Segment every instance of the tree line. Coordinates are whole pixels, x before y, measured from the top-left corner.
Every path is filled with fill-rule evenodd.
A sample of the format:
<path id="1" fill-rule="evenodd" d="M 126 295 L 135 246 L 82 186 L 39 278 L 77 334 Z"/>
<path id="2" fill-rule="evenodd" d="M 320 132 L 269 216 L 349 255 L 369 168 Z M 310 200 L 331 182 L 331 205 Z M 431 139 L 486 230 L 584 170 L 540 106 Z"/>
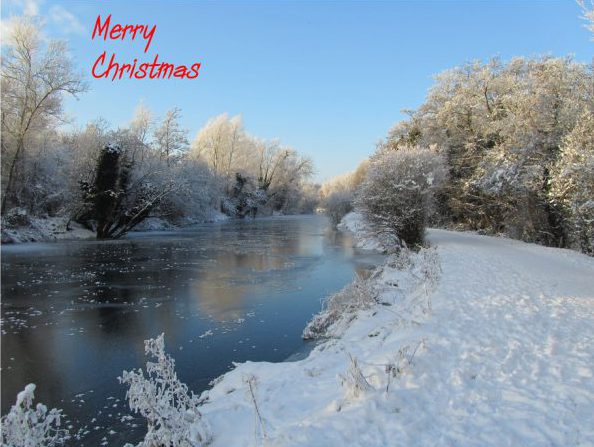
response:
<path id="1" fill-rule="evenodd" d="M 506 62 L 496 58 L 485 62 L 476 61 L 439 73 L 422 106 L 407 113 L 409 117 L 395 125 L 367 163 L 361 167 L 366 174 L 351 175 L 347 182 L 334 180 L 321 188 L 327 209 L 334 210 L 358 206 L 379 229 L 394 231 L 408 244 L 422 243 L 422 230 L 426 223 L 507 236 L 550 246 L 574 248 L 594 255 L 594 78 L 592 65 L 577 62 L 570 57 L 562 58 L 545 57 L 527 58 L 518 57 Z"/>
<path id="2" fill-rule="evenodd" d="M 77 130 L 59 130 L 64 121 L 62 106 L 64 95 L 82 95 L 88 88 L 81 75 L 77 73 L 65 43 L 43 38 L 40 25 L 31 19 L 22 18 L 15 23 L 2 48 L 1 152 L 2 156 L 2 213 L 4 225 L 26 225 L 29 216 L 44 217 L 63 216 L 96 231 L 98 238 L 118 238 L 148 217 L 155 216 L 174 222 L 207 219 L 215 210 L 237 217 L 313 211 L 317 198 L 317 188 L 309 182 L 313 169 L 311 160 L 279 142 L 260 139 L 247 134 L 240 116 L 220 115 L 210 120 L 197 134 L 193 141 L 189 141 L 189 132 L 180 125 L 181 109 L 173 108 L 159 119 L 141 102 L 129 124 L 113 130 L 104 119 L 98 119 Z"/>

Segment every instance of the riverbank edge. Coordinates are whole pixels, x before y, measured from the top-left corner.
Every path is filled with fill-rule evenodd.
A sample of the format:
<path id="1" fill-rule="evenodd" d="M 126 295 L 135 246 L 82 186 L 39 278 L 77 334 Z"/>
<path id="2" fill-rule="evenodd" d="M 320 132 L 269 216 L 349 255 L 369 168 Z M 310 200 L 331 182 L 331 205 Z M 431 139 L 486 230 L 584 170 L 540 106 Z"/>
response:
<path id="1" fill-rule="evenodd" d="M 48 217 L 46 218 L 28 218 L 28 225 L 9 227 L 3 221 L 0 241 L 2 245 L 11 245 L 24 243 L 91 240 L 96 240 L 96 233 L 75 222 L 70 221 L 65 217 Z M 222 222 L 231 219 L 230 217 L 218 212 L 213 212 L 209 218 L 188 218 L 183 223 L 173 224 L 161 218 L 153 217 L 147 219 L 132 230 L 132 232 L 175 231 L 198 224 Z"/>
<path id="2" fill-rule="evenodd" d="M 202 393 L 200 411 L 212 434 L 212 447 L 233 446 L 406 446 L 451 445 L 468 446 L 503 445 L 589 445 L 594 438 L 592 410 L 592 360 L 594 352 L 591 346 L 594 264 L 590 257 L 571 250 L 546 247 L 510 239 L 436 229 L 428 230 L 427 238 L 432 246 L 415 252 L 404 250 L 386 255 L 386 261 L 367 279 L 358 279 L 330 298 L 310 323 L 304 335 L 325 336 L 325 341 L 314 348 L 306 359 L 291 363 L 246 362 L 214 381 L 213 388 Z"/>
<path id="3" fill-rule="evenodd" d="M 367 403 L 373 406 L 382 389 L 389 389 L 393 371 L 398 370 L 402 373 L 425 348 L 424 342 L 415 331 L 410 331 L 411 321 L 418 325 L 429 316 L 431 289 L 437 281 L 440 266 L 436 250 L 425 249 L 418 253 L 406 250 L 386 255 L 385 261 L 367 279 L 357 278 L 339 292 L 329 297 L 320 312 L 314 315 L 304 330 L 304 338 L 315 338 L 319 342 L 305 359 L 293 362 L 248 362 L 236 364 L 236 368 L 213 381 L 212 388 L 203 392 L 201 398 L 204 402 L 200 410 L 212 432 L 212 446 L 243 445 L 309 445 L 316 436 L 312 425 L 321 426 L 320 419 L 328 419 L 329 426 L 349 426 L 349 417 L 343 417 L 339 414 L 359 405 L 368 397 L 373 396 Z M 352 232 L 358 247 L 385 253 L 389 251 L 383 242 L 374 237 L 363 217 L 357 213 L 349 213 L 338 226 L 339 230 Z M 379 375 L 364 376 L 361 369 L 370 370 L 367 366 L 374 364 L 390 371 Z M 312 324 L 322 319 L 322 331 L 311 331 Z M 371 411 L 369 418 L 383 418 L 385 411 Z M 393 325 L 394 314 L 401 314 L 400 324 Z M 336 445 L 342 445 L 341 435 L 337 435 Z M 234 431 L 228 431 L 229 421 L 233 422 Z"/>

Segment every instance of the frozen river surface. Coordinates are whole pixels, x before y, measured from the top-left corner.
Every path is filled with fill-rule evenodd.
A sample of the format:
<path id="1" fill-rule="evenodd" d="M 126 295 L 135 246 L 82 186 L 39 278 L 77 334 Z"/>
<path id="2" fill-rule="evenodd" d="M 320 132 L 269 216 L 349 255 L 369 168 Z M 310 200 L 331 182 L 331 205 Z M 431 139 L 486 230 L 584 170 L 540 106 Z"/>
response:
<path id="1" fill-rule="evenodd" d="M 85 427 L 85 437 L 71 445 L 119 445 L 139 440 L 144 430 L 143 419 L 121 419 L 130 414 L 125 399 L 125 388 L 116 381 L 122 371 L 145 366 L 144 341 L 165 332 L 166 349 L 175 359 L 179 376 L 196 394 L 208 387 L 209 382 L 231 368 L 233 363 L 249 360 L 282 361 L 308 349 L 299 336 L 307 321 L 319 310 L 324 297 L 341 288 L 358 272 L 365 271 L 377 261 L 377 257 L 354 252 L 350 236 L 330 230 L 326 219 L 318 216 L 302 216 L 208 224 L 188 230 L 164 233 L 135 233 L 123 240 L 24 244 L 2 247 L 2 415 L 6 414 L 19 391 L 28 383 L 37 383 L 36 398 L 51 407 L 62 408 L 75 429 Z"/>

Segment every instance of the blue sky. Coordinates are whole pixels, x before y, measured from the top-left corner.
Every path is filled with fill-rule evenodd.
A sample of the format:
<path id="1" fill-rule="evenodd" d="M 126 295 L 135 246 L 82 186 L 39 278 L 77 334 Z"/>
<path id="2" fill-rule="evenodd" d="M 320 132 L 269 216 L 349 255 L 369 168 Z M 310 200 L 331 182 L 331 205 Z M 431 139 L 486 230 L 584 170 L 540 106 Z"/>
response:
<path id="1" fill-rule="evenodd" d="M 2 7 L 2 18 L 4 22 L 13 14 L 38 14 L 46 23 L 46 35 L 68 40 L 78 67 L 88 79 L 91 90 L 76 100 L 65 102 L 66 113 L 79 125 L 102 116 L 115 127 L 128 123 L 139 101 L 143 100 L 158 116 L 175 105 L 182 109 L 184 126 L 190 130 L 190 139 L 209 118 L 221 113 L 242 114 L 247 131 L 262 138 L 276 138 L 313 158 L 317 169 L 316 179 L 321 180 L 351 170 L 374 150 L 375 144 L 402 115 L 401 110 L 416 107 L 422 103 L 434 74 L 473 59 L 485 59 L 497 55 L 503 58 L 549 54 L 555 56 L 573 54 L 578 61 L 591 62 L 594 54 L 594 43 L 579 17 L 580 10 L 574 1 L 460 1 L 320 2 L 275 1 L 267 2 L 205 2 L 189 1 L 5 0 Z M 200 76 L 194 80 L 95 80 L 90 75 L 92 64 L 104 50 L 116 53 L 121 62 L 151 61 L 157 52 L 161 60 L 186 65 L 201 61 Z M 98 14 L 105 16 L 111 13 L 113 23 L 158 25 L 149 52 L 144 54 L 144 41 L 105 42 L 91 39 L 91 33 Z"/>

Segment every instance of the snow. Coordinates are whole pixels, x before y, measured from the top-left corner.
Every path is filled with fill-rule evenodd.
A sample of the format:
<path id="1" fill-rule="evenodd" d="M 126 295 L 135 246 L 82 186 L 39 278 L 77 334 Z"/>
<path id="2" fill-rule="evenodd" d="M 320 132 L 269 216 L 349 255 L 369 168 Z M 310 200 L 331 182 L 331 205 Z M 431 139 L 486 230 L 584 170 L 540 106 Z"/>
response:
<path id="1" fill-rule="evenodd" d="M 369 223 L 361 212 L 350 212 L 344 216 L 340 223 L 336 226 L 339 230 L 351 232 L 354 236 L 356 248 L 357 247 L 364 250 L 369 250 L 383 252 L 389 251 L 389 247 L 395 245 L 393 240 L 382 240 L 378 238 L 376 232 L 373 231 Z"/>
<path id="2" fill-rule="evenodd" d="M 42 403 L 38 403 L 33 407 L 34 393 L 36 388 L 35 384 L 28 384 L 17 396 L 16 403 L 11 408 L 7 415 L 1 418 L 0 442 L 2 446 L 18 446 L 29 447 L 62 445 L 71 437 L 69 432 L 70 426 L 66 429 L 62 428 L 62 412 L 54 408 L 50 410 Z M 73 436 L 78 439 L 80 435 Z"/>
<path id="3" fill-rule="evenodd" d="M 18 243 L 42 241 L 73 240 L 95 239 L 95 233 L 83 227 L 75 222 L 70 222 L 70 230 L 66 230 L 67 218 L 61 217 L 50 217 L 46 218 L 28 218 L 29 222 L 28 226 L 22 226 L 15 228 L 7 228 L 4 224 L 2 228 L 2 243 Z"/>
<path id="4" fill-rule="evenodd" d="M 121 146 L 118 144 L 114 143 L 110 143 L 105 146 L 105 151 L 108 153 L 116 155 L 120 155 L 122 152 Z"/>
<path id="5" fill-rule="evenodd" d="M 131 410 L 140 414 L 147 419 L 148 430 L 143 441 L 137 444 L 137 447 L 147 447 L 161 445 L 181 447 L 194 447 L 208 442 L 210 436 L 208 426 L 201 419 L 201 415 L 198 410 L 199 402 L 197 396 L 188 391 L 187 386 L 178 380 L 175 370 L 175 360 L 165 353 L 164 334 L 161 334 L 158 338 L 145 341 L 145 353 L 155 360 L 147 362 L 146 369 L 146 374 L 140 369 L 136 371 L 124 371 L 119 380 L 129 386 L 127 396 Z M 124 447 L 133 447 L 130 443 Z"/>
<path id="6" fill-rule="evenodd" d="M 330 338 L 318 345 L 304 361 L 278 363 L 246 362 L 220 378 L 202 397 L 208 400 L 200 409 L 213 431 L 213 446 L 248 446 L 257 445 L 312 446 L 344 445 L 355 446 L 447 446 L 555 446 L 594 445 L 594 259 L 573 251 L 548 248 L 506 239 L 431 229 L 427 238 L 436 249 L 410 255 L 410 260 L 392 254 L 372 277 L 377 303 L 359 310 L 329 332 Z M 426 267 L 437 255 L 442 270 L 438 279 Z M 342 227 L 352 228 L 361 220 L 351 214 Z M 421 275 L 434 279 L 428 286 Z"/>
<path id="7" fill-rule="evenodd" d="M 29 225 L 12 228 L 3 225 L 2 230 L 2 244 L 7 244 L 31 242 L 45 242 L 63 240 L 90 240 L 96 238 L 96 234 L 77 223 L 72 221 L 70 223 L 70 230 L 66 230 L 66 224 L 68 219 L 64 217 L 57 217 L 37 218 L 29 217 Z M 133 231 L 141 232 L 146 231 L 166 231 L 173 230 L 201 223 L 213 223 L 222 222 L 230 218 L 217 210 L 212 210 L 206 218 L 185 218 L 177 225 L 173 225 L 164 219 L 156 217 L 150 217 L 146 219 L 134 228 Z"/>
<path id="8" fill-rule="evenodd" d="M 34 397 L 34 392 L 36 388 L 36 384 L 29 384 L 25 386 L 24 390 L 20 392 L 17 394 L 16 405 L 18 406 L 22 406 L 24 405 L 26 401 L 33 401 Z"/>

